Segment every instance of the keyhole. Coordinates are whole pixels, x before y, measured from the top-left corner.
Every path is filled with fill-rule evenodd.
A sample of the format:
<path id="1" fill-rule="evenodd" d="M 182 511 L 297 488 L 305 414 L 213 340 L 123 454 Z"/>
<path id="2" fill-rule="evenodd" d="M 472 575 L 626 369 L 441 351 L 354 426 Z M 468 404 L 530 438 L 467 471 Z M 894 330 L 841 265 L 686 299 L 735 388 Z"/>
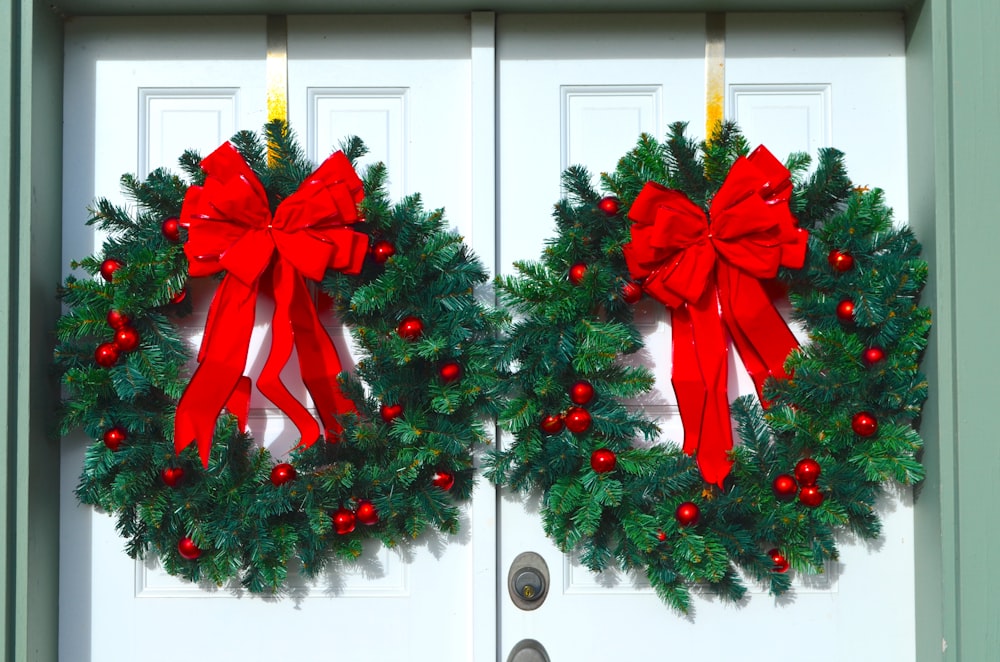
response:
<path id="1" fill-rule="evenodd" d="M 533 567 L 521 569 L 515 576 L 514 581 L 514 587 L 526 601 L 533 601 L 540 598 L 545 589 L 545 581 L 541 573 Z"/>

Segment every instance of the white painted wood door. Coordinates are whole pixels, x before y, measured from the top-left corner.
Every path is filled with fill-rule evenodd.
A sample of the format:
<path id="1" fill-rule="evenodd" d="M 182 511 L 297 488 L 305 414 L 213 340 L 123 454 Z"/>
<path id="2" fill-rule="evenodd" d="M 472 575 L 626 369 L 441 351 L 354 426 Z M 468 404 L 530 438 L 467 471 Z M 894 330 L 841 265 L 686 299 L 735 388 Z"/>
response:
<path id="1" fill-rule="evenodd" d="M 207 590 L 170 578 L 154 562 L 136 563 L 126 557 L 110 517 L 77 504 L 73 496 L 87 439 L 65 439 L 62 465 L 61 659 L 71 662 L 98 662 L 238 659 L 443 660 L 491 659 L 495 650 L 494 584 L 495 526 L 492 492 L 487 487 L 483 522 L 476 507 L 466 509 L 460 535 L 450 539 L 428 537 L 407 551 L 407 558 L 373 545 L 354 569 L 304 587 L 304 596 L 272 602 L 225 589 Z M 144 175 L 157 166 L 173 167 L 184 148 L 197 148 L 204 156 L 241 128 L 259 130 L 265 121 L 265 20 L 261 17 L 232 19 L 77 20 L 66 28 L 65 261 L 94 252 L 101 240 L 83 225 L 85 209 L 97 195 L 119 200 L 118 177 L 128 171 Z M 470 110 L 471 25 L 467 17 L 398 20 L 382 18 L 289 19 L 288 27 L 290 118 L 310 156 L 322 161 L 347 134 L 361 135 L 372 149 L 369 159 L 388 163 L 393 197 L 422 191 L 428 208 L 446 207 L 455 227 L 472 238 Z M 251 401 L 250 430 L 278 456 L 294 443 L 295 429 L 264 401 Z M 193 345 L 198 342 L 211 292 L 202 292 L 187 331 Z M 256 328 L 249 366 L 266 332 L 266 321 Z M 261 310 L 257 320 L 269 320 L 269 312 Z"/>
<path id="2" fill-rule="evenodd" d="M 843 540 L 841 561 L 823 578 L 796 581 L 795 597 L 777 600 L 758 590 L 738 609 L 705 595 L 695 598 L 693 619 L 681 618 L 664 607 L 641 580 L 611 575 L 598 579 L 563 555 L 542 536 L 535 499 L 503 495 L 501 502 L 500 568 L 505 570 L 520 551 L 541 553 L 553 577 L 551 592 L 537 611 L 522 612 L 503 599 L 500 612 L 501 652 L 528 638 L 541 642 L 552 660 L 733 659 L 760 661 L 789 657 L 829 662 L 848 660 L 913 660 L 913 540 L 909 491 L 882 504 L 886 535 L 871 546 Z M 569 164 L 585 164 L 594 175 L 613 168 L 643 130 L 662 137 L 670 121 L 690 121 L 689 134 L 704 137 L 706 88 L 704 16 L 622 16 L 502 16 L 498 18 L 499 188 L 499 269 L 509 274 L 513 260 L 536 259 L 544 240 L 556 231 L 549 211 L 560 195 L 560 171 Z M 899 218 L 906 219 L 903 27 L 898 16 L 822 16 L 728 15 L 726 22 L 727 115 L 740 122 L 752 143 L 764 143 L 778 155 L 833 145 L 847 152 L 849 170 L 857 183 L 885 187 Z M 665 359 L 656 366 L 660 404 L 646 410 L 659 414 L 664 438 L 680 441 L 681 430 L 669 378 L 669 319 L 660 306 L 643 304 L 642 324 L 652 355 Z M 738 381 L 742 393 L 754 390 L 745 372 Z"/>
<path id="3" fill-rule="evenodd" d="M 537 639 L 553 660 L 649 659 L 764 660 L 799 654 L 817 662 L 873 659 L 902 662 L 913 658 L 912 516 L 908 492 L 884 503 L 885 537 L 872 547 L 843 541 L 843 561 L 822 581 L 799 582 L 793 605 L 757 592 L 742 609 L 698 597 L 694 620 L 681 619 L 664 607 L 649 590 L 624 577 L 613 588 L 559 554 L 543 536 L 532 502 L 479 486 L 459 537 L 440 547 L 418 546 L 412 561 L 375 549 L 356 573 L 313 586 L 303 599 L 271 602 L 222 590 L 205 591 L 174 581 L 151 564 L 135 564 L 125 556 L 111 518 L 76 504 L 73 494 L 86 439 L 63 440 L 60 659 L 70 662 L 245 659 L 503 661 L 520 640 Z M 288 18 L 289 117 L 313 159 L 324 157 L 344 134 L 358 133 L 390 168 L 393 196 L 420 191 L 429 207 L 442 207 L 487 265 L 508 273 L 513 259 L 534 259 L 554 229 L 548 212 L 559 197 L 559 174 L 566 165 L 582 162 L 595 172 L 610 169 L 643 130 L 662 136 L 669 121 L 688 120 L 698 136 L 705 124 L 705 25 L 703 15 L 531 16 L 476 16 Z M 119 174 L 170 165 L 184 147 L 208 152 L 239 128 L 259 128 L 265 120 L 265 21 L 262 17 L 213 19 L 77 19 L 67 25 L 64 196 L 64 260 L 93 252 L 97 240 L 83 225 L 85 206 L 96 196 L 118 197 Z M 750 138 L 779 154 L 831 144 L 847 151 L 850 171 L 859 184 L 883 186 L 900 219 L 905 219 L 903 27 L 893 16 L 848 16 L 727 16 L 727 114 L 741 122 Z M 523 550 L 543 555 L 554 578 L 549 595 L 540 609 L 522 613 L 506 597 L 508 564 Z M 253 412 L 264 441 L 279 449 L 289 441 L 280 419 L 261 405 Z M 665 315 L 649 310 L 646 329 L 653 345 L 669 337 Z M 679 438 L 668 387 L 661 406 L 666 437 Z"/>

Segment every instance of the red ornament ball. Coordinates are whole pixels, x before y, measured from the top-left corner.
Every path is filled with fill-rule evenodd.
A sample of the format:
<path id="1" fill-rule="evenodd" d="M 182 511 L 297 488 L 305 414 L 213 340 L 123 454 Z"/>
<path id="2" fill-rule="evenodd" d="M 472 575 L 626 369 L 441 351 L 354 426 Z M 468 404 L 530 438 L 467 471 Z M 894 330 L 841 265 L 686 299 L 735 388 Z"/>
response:
<path id="1" fill-rule="evenodd" d="M 637 283 L 631 282 L 626 282 L 622 287 L 621 293 L 624 301 L 630 304 L 635 304 L 641 300 L 643 293 L 641 288 Z"/>
<path id="2" fill-rule="evenodd" d="M 435 473 L 432 477 L 431 481 L 432 485 L 445 491 L 449 491 L 454 486 L 455 480 L 454 474 L 448 471 L 442 470 Z"/>
<path id="3" fill-rule="evenodd" d="M 95 361 L 102 367 L 106 368 L 111 367 L 118 361 L 120 354 L 120 349 L 114 342 L 109 343 L 103 343 L 96 348 L 95 353 Z"/>
<path id="4" fill-rule="evenodd" d="M 828 256 L 828 262 L 835 271 L 844 272 L 851 270 L 854 266 L 854 257 L 848 253 L 837 250 L 831 250 Z"/>
<path id="5" fill-rule="evenodd" d="M 700 514 L 700 510 L 698 506 L 692 502 L 688 501 L 680 504 L 675 512 L 675 517 L 679 524 L 683 527 L 691 526 L 698 521 Z"/>
<path id="6" fill-rule="evenodd" d="M 586 432 L 590 427 L 592 422 L 591 415 L 584 409 L 577 407 L 568 408 L 565 418 L 565 426 L 572 432 L 578 434 Z"/>
<path id="7" fill-rule="evenodd" d="M 801 503 L 809 507 L 817 507 L 824 501 L 824 493 L 817 486 L 808 486 L 802 488 L 799 494 L 799 499 Z"/>
<path id="8" fill-rule="evenodd" d="M 620 201 L 615 196 L 607 196 L 602 198 L 598 203 L 598 208 L 608 216 L 613 216 L 619 213 L 620 209 Z"/>
<path id="9" fill-rule="evenodd" d="M 611 450 L 607 448 L 601 448 L 592 452 L 590 463 L 593 470 L 597 473 L 606 473 L 614 470 L 616 466 L 616 454 Z"/>
<path id="10" fill-rule="evenodd" d="M 577 263 L 572 265 L 569 271 L 569 279 L 572 284 L 577 285 L 582 281 L 587 269 L 587 265 L 584 263 Z"/>
<path id="11" fill-rule="evenodd" d="M 175 487 L 182 481 L 184 474 L 184 470 L 180 467 L 168 467 L 161 470 L 160 475 L 163 482 L 170 487 Z"/>
<path id="12" fill-rule="evenodd" d="M 100 270 L 101 276 L 108 282 L 112 282 L 113 274 L 124 265 L 121 262 L 112 258 L 108 258 L 101 263 Z"/>
<path id="13" fill-rule="evenodd" d="M 356 517 L 354 513 L 348 509 L 341 507 L 333 513 L 331 517 L 336 533 L 340 535 L 349 534 L 355 530 Z"/>
<path id="14" fill-rule="evenodd" d="M 395 246 L 390 242 L 385 240 L 379 240 L 371 247 L 371 253 L 375 261 L 380 264 L 384 264 L 389 258 L 393 256 L 396 252 Z"/>
<path id="15" fill-rule="evenodd" d="M 658 540 L 661 542 L 665 541 L 667 537 L 666 533 L 661 529 L 659 530 L 658 530 L 656 535 Z"/>
<path id="16" fill-rule="evenodd" d="M 885 359 L 885 351 L 880 347 L 874 346 L 865 350 L 862 355 L 862 358 L 865 364 L 870 367 L 880 362 Z"/>
<path id="17" fill-rule="evenodd" d="M 787 474 L 781 474 L 775 478 L 772 484 L 772 488 L 775 495 L 780 499 L 789 499 L 795 496 L 798 490 L 798 485 L 793 477 Z"/>
<path id="18" fill-rule="evenodd" d="M 414 340 L 420 337 L 423 332 L 423 322 L 417 317 L 411 316 L 403 319 L 397 327 L 397 332 L 398 336 L 406 340 Z"/>
<path id="19" fill-rule="evenodd" d="M 184 301 L 187 295 L 187 289 L 183 289 L 173 295 L 169 301 L 170 304 L 175 305 L 179 304 Z"/>
<path id="20" fill-rule="evenodd" d="M 190 537 L 184 537 L 178 542 L 177 547 L 178 552 L 184 559 L 191 560 L 195 560 L 200 557 L 202 551 L 194 542 Z"/>
<path id="21" fill-rule="evenodd" d="M 399 404 L 391 404 L 393 405 L 382 404 L 380 407 L 380 416 L 386 423 L 390 423 L 397 418 L 403 415 L 403 407 Z"/>
<path id="22" fill-rule="evenodd" d="M 453 361 L 448 361 L 439 367 L 439 375 L 443 382 L 448 383 L 452 383 L 458 380 L 462 375 L 462 369 L 460 363 Z"/>
<path id="23" fill-rule="evenodd" d="M 564 426 L 563 416 L 559 415 L 547 415 L 542 420 L 539 425 L 544 432 L 551 435 L 553 434 L 557 434 L 563 430 Z"/>
<path id="24" fill-rule="evenodd" d="M 173 242 L 179 242 L 181 238 L 180 235 L 180 226 L 177 218 L 168 218 L 161 224 L 161 231 L 164 237 Z"/>
<path id="25" fill-rule="evenodd" d="M 117 330 L 115 334 L 114 344 L 122 351 L 127 352 L 133 351 L 139 346 L 140 338 L 138 333 L 132 326 L 126 326 Z"/>
<path id="26" fill-rule="evenodd" d="M 848 299 L 845 299 L 838 304 L 836 310 L 836 314 L 839 319 L 844 322 L 853 322 L 855 309 L 854 302 Z"/>
<path id="27" fill-rule="evenodd" d="M 802 486 L 807 487 L 815 486 L 818 478 L 821 472 L 821 468 L 818 462 L 811 458 L 806 458 L 801 460 L 796 464 L 794 472 L 797 480 Z"/>
<path id="28" fill-rule="evenodd" d="M 777 549 L 772 549 L 767 552 L 773 564 L 772 571 L 778 573 L 785 573 L 789 568 L 789 563 L 785 556 Z"/>
<path id="29" fill-rule="evenodd" d="M 270 475 L 270 480 L 274 486 L 278 486 L 282 485 L 293 480 L 297 477 L 297 473 L 294 467 L 288 463 L 279 463 L 272 468 Z"/>
<path id="30" fill-rule="evenodd" d="M 129 316 L 117 310 L 110 310 L 107 315 L 106 319 L 108 324 L 111 328 L 116 330 L 127 326 L 132 322 Z"/>
<path id="31" fill-rule="evenodd" d="M 117 425 L 105 431 L 103 435 L 103 441 L 107 448 L 113 451 L 117 451 L 123 442 L 124 443 L 127 439 L 127 434 L 125 430 Z"/>
<path id="32" fill-rule="evenodd" d="M 369 526 L 375 524 L 380 520 L 375 506 L 369 500 L 360 500 L 355 513 L 357 521 L 364 525 Z"/>
<path id="33" fill-rule="evenodd" d="M 852 418 L 851 425 L 854 432 L 860 436 L 865 437 L 869 437 L 875 434 L 878 428 L 878 423 L 874 415 L 868 412 L 862 412 L 855 414 Z"/>
<path id="34" fill-rule="evenodd" d="M 593 399 L 595 393 L 594 388 L 589 382 L 581 380 L 574 383 L 570 388 L 569 393 L 571 401 L 578 405 L 585 405 Z"/>

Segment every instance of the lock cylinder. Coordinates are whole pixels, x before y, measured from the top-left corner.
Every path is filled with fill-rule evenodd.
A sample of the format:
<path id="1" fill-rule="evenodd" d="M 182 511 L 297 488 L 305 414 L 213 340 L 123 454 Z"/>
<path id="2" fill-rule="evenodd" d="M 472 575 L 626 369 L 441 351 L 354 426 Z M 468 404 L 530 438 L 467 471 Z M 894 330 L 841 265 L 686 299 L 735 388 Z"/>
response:
<path id="1" fill-rule="evenodd" d="M 521 610 L 533 610 L 538 608 L 544 601 L 547 594 L 549 583 L 549 572 L 546 562 L 539 554 L 532 552 L 523 552 L 516 557 L 512 563 L 508 575 L 508 589 L 512 602 Z"/>

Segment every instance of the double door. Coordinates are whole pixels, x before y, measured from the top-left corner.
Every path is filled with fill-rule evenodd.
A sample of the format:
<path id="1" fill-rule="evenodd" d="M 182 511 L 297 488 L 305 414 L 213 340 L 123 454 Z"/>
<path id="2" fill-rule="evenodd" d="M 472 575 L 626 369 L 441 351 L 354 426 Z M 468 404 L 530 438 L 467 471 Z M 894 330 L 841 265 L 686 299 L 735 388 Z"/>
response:
<path id="1" fill-rule="evenodd" d="M 281 34 L 263 17 L 176 19 L 78 19 L 67 26 L 63 244 L 65 263 L 94 251 L 101 240 L 83 225 L 86 206 L 97 196 L 117 198 L 120 174 L 173 166 L 183 149 L 212 150 L 239 129 L 259 129 L 266 120 L 275 42 L 286 51 L 288 117 L 309 155 L 318 162 L 350 133 L 363 137 L 372 159 L 387 162 L 393 198 L 419 191 L 429 209 L 440 207 L 493 273 L 511 273 L 513 261 L 536 258 L 554 229 L 549 210 L 560 196 L 560 172 L 570 164 L 584 164 L 594 173 L 612 169 L 642 131 L 662 136 L 671 121 L 689 121 L 692 135 L 705 134 L 707 69 L 725 62 L 725 112 L 741 124 L 752 143 L 764 143 L 778 155 L 830 145 L 846 150 L 851 174 L 858 183 L 884 187 L 900 218 L 906 219 L 903 27 L 898 16 L 726 16 L 725 59 L 707 61 L 705 15 L 475 15 L 289 17 Z M 373 546 L 356 565 L 276 601 L 180 583 L 161 572 L 154 560 L 136 563 L 127 558 L 109 516 L 78 505 L 73 496 L 86 440 L 72 436 L 63 440 L 62 466 L 60 651 L 66 662 L 192 659 L 534 660 L 524 641 L 534 641 L 553 660 L 736 658 L 755 660 L 802 653 L 816 661 L 852 659 L 908 660 L 913 658 L 913 536 L 908 493 L 884 502 L 885 536 L 874 546 L 843 540 L 841 562 L 820 579 L 797 579 L 794 604 L 757 592 L 739 609 L 699 596 L 690 620 L 670 612 L 640 580 L 625 576 L 595 577 L 543 538 L 536 497 L 499 493 L 481 480 L 456 538 L 421 540 L 403 556 Z M 668 355 L 669 317 L 650 305 L 641 314 L 661 390 L 649 409 L 660 416 L 666 443 L 680 438 L 677 412 L 656 347 Z M 507 596 L 507 573 L 516 556 L 527 551 L 541 555 L 549 571 L 549 594 L 541 608 L 524 612 Z M 291 445 L 294 432 L 266 402 L 254 402 L 251 419 L 254 435 L 279 455 Z M 187 332 L 195 343 L 204 318 L 195 314 Z M 745 376 L 734 381 L 733 392 L 751 389 Z"/>

